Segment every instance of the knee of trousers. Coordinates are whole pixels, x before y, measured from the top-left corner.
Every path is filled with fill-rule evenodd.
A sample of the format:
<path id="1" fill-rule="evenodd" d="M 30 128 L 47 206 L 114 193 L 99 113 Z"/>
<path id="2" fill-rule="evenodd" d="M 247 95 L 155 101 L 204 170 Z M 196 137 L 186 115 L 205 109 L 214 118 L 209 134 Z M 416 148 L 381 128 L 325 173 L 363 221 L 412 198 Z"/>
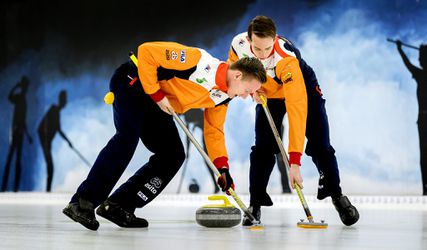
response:
<path id="1" fill-rule="evenodd" d="M 186 158 L 186 156 L 185 152 L 183 148 L 180 149 L 175 149 L 170 151 L 170 154 L 167 155 L 169 161 L 173 162 L 174 165 L 175 163 L 179 170 L 180 167 L 184 162 Z"/>
<path id="2" fill-rule="evenodd" d="M 180 168 L 184 162 L 186 158 L 185 152 L 184 152 L 183 148 L 174 148 L 161 153 L 159 153 L 156 162 L 161 165 L 163 166 L 167 166 L 166 168 L 162 168 L 166 171 L 175 174 Z"/>

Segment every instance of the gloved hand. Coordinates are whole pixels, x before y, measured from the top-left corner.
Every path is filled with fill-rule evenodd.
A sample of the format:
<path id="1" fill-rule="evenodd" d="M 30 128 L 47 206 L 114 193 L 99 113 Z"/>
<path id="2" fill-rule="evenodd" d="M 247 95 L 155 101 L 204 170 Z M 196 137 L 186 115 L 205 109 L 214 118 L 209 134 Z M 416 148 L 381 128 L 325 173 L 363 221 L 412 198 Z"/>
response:
<path id="1" fill-rule="evenodd" d="M 229 172 L 229 169 L 225 167 L 224 167 L 220 169 L 219 170 L 219 171 L 221 175 L 218 179 L 218 185 L 221 187 L 222 191 L 226 192 L 229 196 L 230 194 L 227 190 L 231 187 L 234 191 L 234 183 L 232 178 Z"/>

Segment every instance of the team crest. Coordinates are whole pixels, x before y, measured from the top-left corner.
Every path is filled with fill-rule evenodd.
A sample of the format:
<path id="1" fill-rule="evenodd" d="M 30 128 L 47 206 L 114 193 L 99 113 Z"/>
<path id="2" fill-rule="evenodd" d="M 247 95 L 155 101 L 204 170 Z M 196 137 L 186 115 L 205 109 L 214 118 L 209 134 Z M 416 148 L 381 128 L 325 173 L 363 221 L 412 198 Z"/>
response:
<path id="1" fill-rule="evenodd" d="M 287 83 L 293 80 L 292 75 L 292 73 L 290 72 L 286 73 L 282 78 L 283 79 L 281 79 L 283 83 Z"/>
<path id="2" fill-rule="evenodd" d="M 178 58 L 178 54 L 174 51 L 172 51 L 171 54 L 171 58 L 172 60 L 176 60 Z"/>

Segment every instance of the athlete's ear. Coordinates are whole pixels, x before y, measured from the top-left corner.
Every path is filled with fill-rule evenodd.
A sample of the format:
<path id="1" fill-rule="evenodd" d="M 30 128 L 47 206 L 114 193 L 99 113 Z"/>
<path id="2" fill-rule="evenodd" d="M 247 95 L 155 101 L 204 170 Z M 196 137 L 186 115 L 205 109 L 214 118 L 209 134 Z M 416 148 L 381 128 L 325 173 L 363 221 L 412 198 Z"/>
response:
<path id="1" fill-rule="evenodd" d="M 251 42 L 251 38 L 248 36 L 246 36 L 247 40 Z"/>
<path id="2" fill-rule="evenodd" d="M 238 71 L 236 71 L 234 77 L 235 81 L 236 80 L 242 77 L 242 72 Z"/>

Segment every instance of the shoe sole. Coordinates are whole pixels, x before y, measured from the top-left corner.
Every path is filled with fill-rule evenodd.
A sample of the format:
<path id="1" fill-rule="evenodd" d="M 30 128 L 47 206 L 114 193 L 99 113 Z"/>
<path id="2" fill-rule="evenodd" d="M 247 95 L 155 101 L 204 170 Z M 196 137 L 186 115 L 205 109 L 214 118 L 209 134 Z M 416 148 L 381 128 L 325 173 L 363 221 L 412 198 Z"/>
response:
<path id="1" fill-rule="evenodd" d="M 95 231 L 99 228 L 99 222 L 93 223 L 88 222 L 87 220 L 81 217 L 77 216 L 73 213 L 68 210 L 70 209 L 65 208 L 61 211 L 63 211 L 63 213 L 74 221 L 77 222 L 82 225 L 88 229 Z"/>

